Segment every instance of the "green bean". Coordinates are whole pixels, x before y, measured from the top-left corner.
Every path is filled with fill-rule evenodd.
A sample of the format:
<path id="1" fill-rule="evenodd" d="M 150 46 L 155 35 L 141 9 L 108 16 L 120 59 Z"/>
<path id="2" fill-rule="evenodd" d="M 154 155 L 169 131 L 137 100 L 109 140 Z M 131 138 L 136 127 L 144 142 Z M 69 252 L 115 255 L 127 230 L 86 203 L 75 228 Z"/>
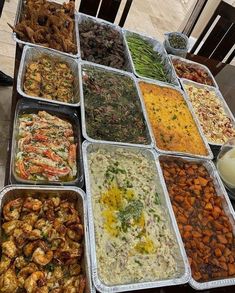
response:
<path id="1" fill-rule="evenodd" d="M 130 50 L 135 69 L 138 74 L 142 76 L 166 82 L 170 82 L 166 72 L 163 58 L 158 52 L 154 51 L 153 46 L 147 41 L 135 34 L 127 37 L 127 41 L 129 49 Z"/>

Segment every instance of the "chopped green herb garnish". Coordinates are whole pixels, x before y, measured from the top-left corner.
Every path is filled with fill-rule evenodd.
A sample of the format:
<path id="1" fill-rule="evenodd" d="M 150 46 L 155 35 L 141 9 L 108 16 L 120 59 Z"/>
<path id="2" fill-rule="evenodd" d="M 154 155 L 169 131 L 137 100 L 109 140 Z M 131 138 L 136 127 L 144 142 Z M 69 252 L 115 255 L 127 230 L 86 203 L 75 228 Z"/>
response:
<path id="1" fill-rule="evenodd" d="M 160 201 L 158 193 L 156 191 L 154 199 L 154 203 L 158 205 L 160 204 Z"/>
<path id="2" fill-rule="evenodd" d="M 142 266 L 142 263 L 139 261 L 138 260 L 134 260 L 135 262 L 136 263 L 141 266 Z"/>

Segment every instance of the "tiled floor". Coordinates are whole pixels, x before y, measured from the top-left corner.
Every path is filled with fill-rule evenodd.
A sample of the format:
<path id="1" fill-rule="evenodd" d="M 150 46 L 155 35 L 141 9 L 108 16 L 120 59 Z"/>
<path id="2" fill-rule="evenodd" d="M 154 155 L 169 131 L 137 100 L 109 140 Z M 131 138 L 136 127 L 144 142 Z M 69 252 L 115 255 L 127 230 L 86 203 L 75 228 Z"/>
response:
<path id="1" fill-rule="evenodd" d="M 165 31 L 172 31 L 177 30 L 184 18 L 189 8 L 195 0 L 166 0 L 162 1 L 156 0 L 134 0 L 125 25 L 126 28 L 137 31 L 142 32 L 155 37 L 160 40 L 163 40 L 163 35 Z M 16 0 L 6 0 L 3 13 L 0 19 L 0 69 L 13 77 L 14 66 L 15 44 L 11 36 L 11 30 L 7 23 L 13 24 L 14 22 L 15 14 L 18 1 Z M 9 139 L 8 135 L 12 89 L 13 88 L 8 88 L 0 87 L 0 188 L 4 182 L 6 158 L 6 153 Z M 122 0 L 121 11 L 126 1 Z M 80 1 L 76 1 L 77 7 L 79 7 Z M 118 21 L 120 17 L 120 13 L 116 20 Z M 174 9 L 169 9 L 169 7 L 174 7 Z"/>

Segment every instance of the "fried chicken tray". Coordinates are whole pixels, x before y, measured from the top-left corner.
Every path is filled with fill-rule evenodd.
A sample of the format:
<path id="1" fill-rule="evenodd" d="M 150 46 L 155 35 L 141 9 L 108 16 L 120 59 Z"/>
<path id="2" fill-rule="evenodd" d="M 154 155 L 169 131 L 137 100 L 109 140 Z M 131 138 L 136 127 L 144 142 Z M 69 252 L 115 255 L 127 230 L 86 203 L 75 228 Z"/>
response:
<path id="1" fill-rule="evenodd" d="M 13 39 L 20 44 L 30 44 L 35 46 L 46 47 L 58 51 L 75 58 L 79 58 L 78 45 L 78 38 L 77 40 L 78 32 L 77 26 L 75 23 L 75 1 L 70 0 L 62 5 L 53 1 L 41 0 L 19 0 L 14 26 L 9 24 L 13 31 Z"/>

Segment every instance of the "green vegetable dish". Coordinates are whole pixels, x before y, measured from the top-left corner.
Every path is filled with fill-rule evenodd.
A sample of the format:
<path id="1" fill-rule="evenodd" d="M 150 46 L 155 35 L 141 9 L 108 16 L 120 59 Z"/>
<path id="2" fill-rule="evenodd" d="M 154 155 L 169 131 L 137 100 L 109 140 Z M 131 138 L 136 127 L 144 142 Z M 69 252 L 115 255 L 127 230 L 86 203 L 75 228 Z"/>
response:
<path id="1" fill-rule="evenodd" d="M 127 148 L 121 147 L 106 147 L 91 145 L 87 148 L 94 148 L 89 153 L 88 157 L 91 188 L 91 193 L 96 243 L 96 250 L 98 274 L 101 281 L 107 285 L 124 284 L 148 281 L 154 281 L 163 279 L 176 277 L 180 272 L 178 267 L 179 253 L 178 247 L 170 226 L 167 209 L 163 201 L 163 195 L 153 156 L 148 150 Z"/>
<path id="2" fill-rule="evenodd" d="M 143 113 L 141 104 L 135 84 L 133 80 L 130 76 L 112 71 L 108 71 L 98 67 L 85 65 L 82 66 L 83 88 L 85 112 L 86 128 L 87 135 L 92 139 L 119 142 L 142 144 L 146 145 L 151 143 L 151 141 Z"/>
<path id="3" fill-rule="evenodd" d="M 164 58 L 161 54 L 154 50 L 153 44 L 151 44 L 150 40 L 143 39 L 142 37 L 134 33 L 126 36 L 127 42 L 131 55 L 134 65 L 136 73 L 141 76 L 166 82 L 170 83 L 171 79 L 167 71 Z"/>
<path id="4" fill-rule="evenodd" d="M 184 37 L 177 34 L 172 34 L 174 33 L 170 34 L 169 35 L 168 40 L 171 46 L 172 47 L 176 49 L 186 49 L 187 45 L 187 42 L 185 38 Z"/>

